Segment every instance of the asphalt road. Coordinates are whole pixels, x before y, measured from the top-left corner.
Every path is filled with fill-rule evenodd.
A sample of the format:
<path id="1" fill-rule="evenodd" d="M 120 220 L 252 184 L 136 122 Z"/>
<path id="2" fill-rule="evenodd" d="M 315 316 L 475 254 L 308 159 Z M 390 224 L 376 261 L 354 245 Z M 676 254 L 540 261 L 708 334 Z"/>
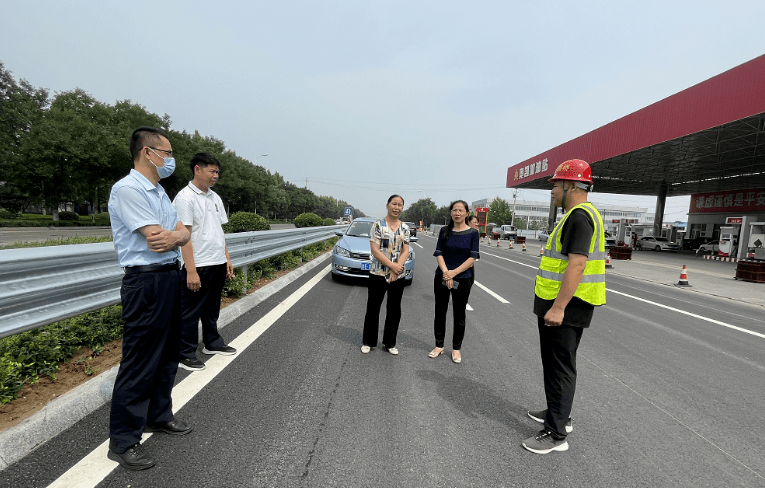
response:
<path id="1" fill-rule="evenodd" d="M 545 407 L 535 318 L 530 314 L 537 254 L 503 253 L 485 246 L 477 266 L 477 285 L 472 289 L 462 365 L 453 364 L 447 355 L 431 360 L 426 355 L 433 346 L 432 330 L 434 238 L 421 235 L 414 284 L 405 290 L 397 358 L 376 347 L 368 356 L 359 352 L 367 289 L 357 283 L 332 281 L 324 265 L 299 279 L 225 328 L 224 337 L 250 344 L 180 408 L 177 414 L 196 428 L 185 438 L 155 434 L 145 442 L 146 450 L 157 458 L 157 466 L 141 473 L 109 468 L 99 487 L 274 487 L 278 486 L 399 487 L 551 487 L 667 487 L 765 486 L 765 439 L 759 431 L 765 402 L 765 338 L 744 331 L 765 334 L 762 308 L 616 275 L 608 275 L 608 304 L 597 310 L 592 327 L 585 332 L 579 352 L 579 378 L 569 452 L 540 456 L 525 451 L 519 443 L 541 427 L 526 416 L 526 410 Z M 80 461 L 108 438 L 108 404 L 0 473 L 0 485 L 19 488 L 48 486 L 68 470 L 96 473 L 97 467 Z M 203 373 L 180 372 L 174 394 L 203 379 Z M 75 476 L 79 481 L 60 486 L 97 486 Z M 261 336 L 249 336 L 258 326 Z M 294 295 L 303 285 L 304 297 Z"/>

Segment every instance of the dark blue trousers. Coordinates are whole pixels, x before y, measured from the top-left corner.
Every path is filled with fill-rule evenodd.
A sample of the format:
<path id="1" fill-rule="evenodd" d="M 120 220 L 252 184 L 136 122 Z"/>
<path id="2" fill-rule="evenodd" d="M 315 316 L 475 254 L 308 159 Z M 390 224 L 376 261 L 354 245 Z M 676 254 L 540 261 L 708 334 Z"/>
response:
<path id="1" fill-rule="evenodd" d="M 452 288 L 451 290 L 441 283 L 443 280 L 441 274 L 436 274 L 434 280 L 434 293 L 435 297 L 434 310 L 434 329 L 435 343 L 436 347 L 443 348 L 444 346 L 446 327 L 446 319 L 449 303 L 450 295 L 452 300 L 453 320 L 453 339 L 452 344 L 454 350 L 460 350 L 464 338 L 466 321 L 466 307 L 468 303 L 470 293 L 473 282 L 473 278 L 456 278 L 453 282 L 458 283 L 457 288 Z"/>
<path id="2" fill-rule="evenodd" d="M 545 394 L 547 402 L 547 413 L 544 424 L 546 428 L 552 430 L 557 438 L 563 438 L 567 436 L 565 426 L 571 414 L 575 392 L 577 375 L 576 362 L 576 354 L 583 332 L 583 328 L 563 325 L 559 326 L 548 326 L 544 324 L 544 318 L 538 316 L 538 327 L 539 331 L 541 355 L 543 367 Z"/>
<path id="3" fill-rule="evenodd" d="M 201 286 L 200 290 L 195 292 L 188 289 L 186 282 L 187 270 L 182 270 L 181 334 L 180 360 L 195 358 L 199 339 L 198 328 L 198 323 L 201 318 L 203 343 L 206 347 L 220 348 L 226 345 L 218 331 L 217 322 L 219 317 L 221 302 L 221 294 L 226 280 L 226 263 L 217 265 L 197 267 L 197 272 L 200 278 Z"/>
<path id="4" fill-rule="evenodd" d="M 127 274 L 123 277 L 121 289 L 122 315 L 125 322 L 122 350 L 122 358 L 113 391 L 110 419 L 110 449 L 116 453 L 121 453 L 140 440 L 146 425 L 170 422 L 173 418 L 171 393 L 178 367 L 178 355 L 180 340 L 180 307 L 181 281 L 180 270 Z"/>

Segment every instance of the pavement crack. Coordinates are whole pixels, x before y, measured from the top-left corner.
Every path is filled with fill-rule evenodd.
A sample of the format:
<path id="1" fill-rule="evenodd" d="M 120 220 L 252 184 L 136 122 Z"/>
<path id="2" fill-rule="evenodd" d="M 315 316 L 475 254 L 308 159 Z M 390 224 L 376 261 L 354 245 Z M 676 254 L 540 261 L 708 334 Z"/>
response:
<path id="1" fill-rule="evenodd" d="M 348 361 L 347 356 L 342 363 L 337 376 L 334 387 L 330 395 L 320 422 L 311 449 L 308 454 L 304 470 L 301 476 L 301 480 L 307 480 L 311 465 L 319 442 L 322 437 L 327 425 L 329 416 L 334 404 L 336 394 L 341 384 L 340 380 L 343 374 L 344 369 Z"/>

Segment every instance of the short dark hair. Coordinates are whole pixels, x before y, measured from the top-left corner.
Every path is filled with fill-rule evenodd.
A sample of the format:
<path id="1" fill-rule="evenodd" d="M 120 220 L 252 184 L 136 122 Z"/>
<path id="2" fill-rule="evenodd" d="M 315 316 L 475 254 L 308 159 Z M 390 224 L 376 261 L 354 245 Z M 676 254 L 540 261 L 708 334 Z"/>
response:
<path id="1" fill-rule="evenodd" d="M 153 127 L 143 126 L 145 127 L 140 127 L 133 132 L 130 141 L 130 150 L 133 161 L 137 161 L 141 149 L 146 146 L 160 144 L 160 136 L 170 140 L 164 130 Z"/>
<path id="2" fill-rule="evenodd" d="M 390 203 L 394 198 L 400 198 L 402 201 L 402 205 L 404 202 L 404 198 L 397 194 L 393 194 L 395 195 L 391 195 L 387 201 L 387 203 L 386 205 Z"/>
<path id="3" fill-rule="evenodd" d="M 205 168 L 209 165 L 216 165 L 220 170 L 220 164 L 218 160 L 211 154 L 207 152 L 199 152 L 194 155 L 190 161 L 189 166 L 191 170 L 192 176 L 195 174 L 194 170 L 195 166 L 200 166 L 201 170 Z"/>
<path id="4" fill-rule="evenodd" d="M 477 215 L 473 214 L 471 214 L 466 218 L 466 222 L 468 222 L 468 223 L 475 219 L 475 220 L 479 220 L 478 219 Z"/>

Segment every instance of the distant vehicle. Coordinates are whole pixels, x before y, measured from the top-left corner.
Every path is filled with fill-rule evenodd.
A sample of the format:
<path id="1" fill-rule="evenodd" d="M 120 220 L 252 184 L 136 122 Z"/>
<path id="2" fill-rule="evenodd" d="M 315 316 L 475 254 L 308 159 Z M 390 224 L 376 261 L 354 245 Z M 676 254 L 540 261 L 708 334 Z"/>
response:
<path id="1" fill-rule="evenodd" d="M 719 241 L 715 239 L 709 239 L 704 243 L 700 245 L 696 252 L 697 255 L 702 254 L 708 252 L 713 253 L 717 253 L 719 250 Z"/>
<path id="2" fill-rule="evenodd" d="M 416 237 L 417 233 L 417 228 L 415 223 L 413 222 L 404 222 L 409 228 L 411 237 Z"/>
<path id="3" fill-rule="evenodd" d="M 538 235 L 538 239 L 541 241 L 546 242 L 549 238 L 549 231 L 547 230 L 542 230 Z"/>
<path id="4" fill-rule="evenodd" d="M 679 247 L 677 243 L 669 241 L 667 238 L 663 237 L 645 236 L 637 241 L 637 249 L 641 250 L 645 249 L 659 251 L 669 251 L 674 252 L 678 251 Z"/>
<path id="5" fill-rule="evenodd" d="M 612 237 L 605 237 L 605 247 L 606 249 L 610 249 L 612 247 L 616 247 L 617 243 L 616 239 Z"/>
<path id="6" fill-rule="evenodd" d="M 342 277 L 351 277 L 368 278 L 371 265 L 371 258 L 370 233 L 373 223 L 378 219 L 362 217 L 353 220 L 347 229 L 335 232 L 340 238 L 333 249 L 331 259 L 332 263 L 331 270 L 333 279 L 338 279 Z M 404 278 L 407 285 L 411 285 L 414 275 L 415 255 L 414 246 L 410 246 L 410 252 L 404 267 Z M 410 237 L 411 242 L 416 242 L 418 237 Z"/>
<path id="7" fill-rule="evenodd" d="M 515 240 L 517 237 L 518 230 L 515 226 L 509 225 L 502 225 L 494 228 L 492 232 L 498 233 L 502 239 L 510 240 L 511 239 Z"/>

